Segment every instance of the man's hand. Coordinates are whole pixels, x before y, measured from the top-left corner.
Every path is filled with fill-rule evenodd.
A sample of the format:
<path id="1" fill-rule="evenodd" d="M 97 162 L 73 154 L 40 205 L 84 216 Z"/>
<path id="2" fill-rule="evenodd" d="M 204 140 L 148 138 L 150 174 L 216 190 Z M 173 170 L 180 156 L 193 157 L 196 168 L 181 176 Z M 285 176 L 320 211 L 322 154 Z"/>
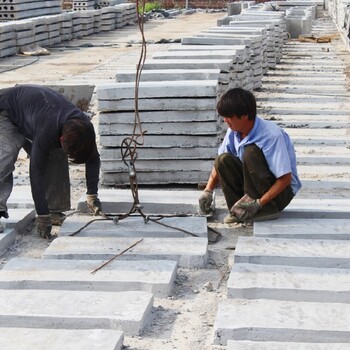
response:
<path id="1" fill-rule="evenodd" d="M 211 205 L 213 201 L 213 191 L 207 189 L 203 191 L 199 199 L 199 204 L 200 210 L 203 214 L 207 215 L 211 213 L 212 211 Z"/>
<path id="2" fill-rule="evenodd" d="M 97 194 L 88 194 L 87 197 L 87 204 L 88 208 L 93 214 L 94 215 L 99 215 L 102 210 L 102 206 Z"/>
<path id="3" fill-rule="evenodd" d="M 256 214 L 262 207 L 261 203 L 259 199 L 253 199 L 246 194 L 240 199 L 240 200 L 236 202 L 232 208 L 231 207 L 230 212 L 236 216 L 239 220 L 244 221 L 248 220 L 254 217 Z"/>
<path id="4" fill-rule="evenodd" d="M 51 223 L 51 219 L 50 215 L 38 215 L 36 219 L 35 226 L 36 224 L 36 229 L 41 238 L 51 238 L 51 231 L 52 227 Z"/>

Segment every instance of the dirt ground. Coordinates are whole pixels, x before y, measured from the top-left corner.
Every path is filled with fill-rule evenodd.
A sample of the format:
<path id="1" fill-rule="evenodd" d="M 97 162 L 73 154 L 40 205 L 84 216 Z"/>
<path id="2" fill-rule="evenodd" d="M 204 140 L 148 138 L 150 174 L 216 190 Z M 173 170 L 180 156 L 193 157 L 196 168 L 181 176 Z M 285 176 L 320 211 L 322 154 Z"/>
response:
<path id="1" fill-rule="evenodd" d="M 171 349 L 190 350 L 221 349 L 212 345 L 213 335 L 213 328 L 218 306 L 221 300 L 226 298 L 226 283 L 232 264 L 232 257 L 238 236 L 252 235 L 252 226 L 232 225 L 223 225 L 222 221 L 227 212 L 222 194 L 218 190 L 216 204 L 217 208 L 215 216 L 208 220 L 208 226 L 216 231 L 208 230 L 212 241 L 209 247 L 209 263 L 207 268 L 198 270 L 179 269 L 174 291 L 169 298 L 155 298 L 152 323 L 140 337 L 125 337 L 124 348 L 131 350 L 166 350 Z M 0 88 L 12 86 L 17 83 L 37 83 L 42 84 L 55 83 L 88 72 L 105 63 L 113 57 L 128 54 L 137 56 L 140 46 L 136 44 L 130 45 L 130 40 L 137 44 L 141 38 L 136 25 L 122 31 L 118 31 L 69 42 L 71 49 L 52 49 L 50 56 L 42 56 L 34 64 L 29 64 L 35 57 L 16 57 L 1 59 L 0 66 L 3 71 L 0 75 Z M 196 33 L 215 25 L 218 18 L 222 18 L 226 13 L 207 13 L 203 12 L 166 20 L 153 20 L 146 23 L 145 28 L 146 40 L 151 42 L 163 39 L 177 39 L 187 35 Z M 39 238 L 28 227 L 28 232 L 18 235 L 15 243 L 0 259 L 1 267 L 12 257 L 24 257 L 39 258 L 50 242 Z M 74 209 L 79 198 L 85 193 L 84 168 L 73 164 L 70 168 L 72 195 L 72 208 Z M 29 185 L 28 172 L 28 160 L 22 152 L 15 171 L 15 186 Z M 87 41 L 100 44 L 92 47 L 81 47 L 81 43 Z M 72 48 L 79 45 L 79 49 L 75 50 Z"/>

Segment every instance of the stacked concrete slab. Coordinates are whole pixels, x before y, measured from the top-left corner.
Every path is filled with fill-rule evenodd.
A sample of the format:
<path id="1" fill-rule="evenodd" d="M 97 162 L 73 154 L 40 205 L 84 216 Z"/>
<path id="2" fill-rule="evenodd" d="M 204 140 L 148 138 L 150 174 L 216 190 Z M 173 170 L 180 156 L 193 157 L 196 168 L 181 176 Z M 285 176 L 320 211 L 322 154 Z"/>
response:
<path id="1" fill-rule="evenodd" d="M 101 31 L 109 31 L 129 25 L 134 24 L 137 20 L 136 5 L 133 3 L 123 3 L 112 6 L 109 6 L 102 9 L 66 12 L 52 15 L 46 14 L 40 15 L 35 10 L 35 16 L 29 11 L 29 15 L 22 20 L 14 20 L 2 22 L 0 17 L 0 57 L 12 56 L 19 52 L 20 48 L 53 46 L 57 44 L 84 36 L 88 36 Z"/>
<path id="2" fill-rule="evenodd" d="M 135 165 L 138 172 L 138 180 L 143 184 L 162 183 L 166 184 L 177 183 L 192 183 L 197 184 L 205 181 L 210 171 L 219 141 L 217 136 L 222 132 L 218 126 L 215 111 L 217 99 L 217 80 L 181 80 L 183 81 L 140 82 L 138 106 L 144 133 L 144 145 L 137 148 L 138 158 Z M 135 84 L 132 82 L 98 86 L 97 93 L 99 114 L 99 126 L 101 162 L 101 180 L 103 184 L 129 184 L 129 172 L 121 157 L 121 149 L 122 141 L 133 133 L 135 103 L 134 98 L 134 92 Z M 227 59 L 213 60 L 217 64 L 225 65 L 227 70 L 231 65 L 231 60 Z M 170 62 L 175 69 L 178 62 Z M 192 66 L 193 62 L 189 60 L 187 68 Z M 207 67 L 208 63 L 203 63 L 203 68 Z"/>
<path id="3" fill-rule="evenodd" d="M 0 4 L 0 21 L 9 21 L 22 19 L 27 18 L 40 16 L 57 14 L 62 12 L 61 5 L 61 1 L 59 0 L 41 1 L 43 0 L 2 0 Z"/>

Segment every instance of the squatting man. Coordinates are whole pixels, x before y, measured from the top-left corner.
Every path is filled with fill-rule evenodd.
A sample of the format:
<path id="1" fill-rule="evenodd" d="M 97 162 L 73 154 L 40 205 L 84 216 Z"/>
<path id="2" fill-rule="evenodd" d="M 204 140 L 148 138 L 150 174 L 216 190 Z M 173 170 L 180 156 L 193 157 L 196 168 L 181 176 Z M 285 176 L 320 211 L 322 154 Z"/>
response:
<path id="1" fill-rule="evenodd" d="M 97 149 L 95 132 L 92 124 L 86 114 L 67 100 L 64 96 L 46 87 L 35 85 L 15 85 L 17 86 L 0 90 L 0 217 L 8 218 L 7 201 L 13 189 L 13 172 L 19 152 L 23 147 L 28 154 L 30 159 L 29 171 L 32 195 L 37 215 L 35 224 L 38 234 L 43 238 L 50 238 L 52 225 L 60 225 L 65 218 L 64 211 L 71 210 L 68 159 L 74 163 L 80 164 L 85 163 L 85 171 L 87 191 L 87 205 L 94 214 L 98 214 L 101 210 L 101 204 L 98 198 L 98 187 L 100 163 L 100 157 Z M 0 232 L 4 229 L 0 225 Z"/>
<path id="2" fill-rule="evenodd" d="M 225 223 L 250 222 L 277 218 L 279 214 L 291 201 L 301 187 L 301 183 L 298 177 L 296 163 L 296 157 L 294 147 L 287 133 L 273 122 L 264 120 L 256 115 L 256 101 L 254 95 L 249 91 L 239 88 L 235 88 L 226 92 L 219 101 L 217 105 L 217 111 L 227 125 L 228 129 L 221 145 L 207 184 L 199 199 L 199 205 L 202 212 L 210 215 L 213 198 L 213 190 L 220 183 L 229 211 L 224 220 Z"/>

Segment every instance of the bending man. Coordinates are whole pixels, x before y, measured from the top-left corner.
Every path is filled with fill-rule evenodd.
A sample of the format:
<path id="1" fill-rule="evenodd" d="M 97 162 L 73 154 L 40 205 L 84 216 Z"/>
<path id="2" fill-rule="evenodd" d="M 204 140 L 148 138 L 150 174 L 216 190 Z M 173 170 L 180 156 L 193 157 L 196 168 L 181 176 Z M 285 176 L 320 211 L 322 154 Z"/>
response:
<path id="1" fill-rule="evenodd" d="M 50 238 L 51 224 L 61 224 L 65 217 L 64 211 L 70 210 L 70 187 L 68 163 L 68 159 L 77 164 L 85 163 L 86 172 L 87 200 L 89 208 L 96 214 L 101 210 L 101 204 L 97 196 L 98 188 L 100 161 L 93 125 L 85 114 L 71 103 L 63 96 L 48 88 L 35 85 L 19 85 L 14 87 L 0 90 L 0 217 L 8 218 L 7 201 L 12 191 L 13 185 L 13 172 L 19 151 L 23 147 L 30 156 L 30 179 L 32 194 L 37 215 L 36 226 L 39 235 L 44 238 Z"/>
<path id="2" fill-rule="evenodd" d="M 237 87 L 226 92 L 218 102 L 217 111 L 223 117 L 228 129 L 221 145 L 210 176 L 205 189 L 199 199 L 200 210 L 206 214 L 210 214 L 210 207 L 213 197 L 213 191 L 219 181 L 229 210 L 229 215 L 225 217 L 224 223 L 244 222 L 273 219 L 278 217 L 280 212 L 288 205 L 301 187 L 300 181 L 297 174 L 296 159 L 294 147 L 287 133 L 273 122 L 264 120 L 256 115 L 256 101 L 254 95 L 250 92 Z"/>

